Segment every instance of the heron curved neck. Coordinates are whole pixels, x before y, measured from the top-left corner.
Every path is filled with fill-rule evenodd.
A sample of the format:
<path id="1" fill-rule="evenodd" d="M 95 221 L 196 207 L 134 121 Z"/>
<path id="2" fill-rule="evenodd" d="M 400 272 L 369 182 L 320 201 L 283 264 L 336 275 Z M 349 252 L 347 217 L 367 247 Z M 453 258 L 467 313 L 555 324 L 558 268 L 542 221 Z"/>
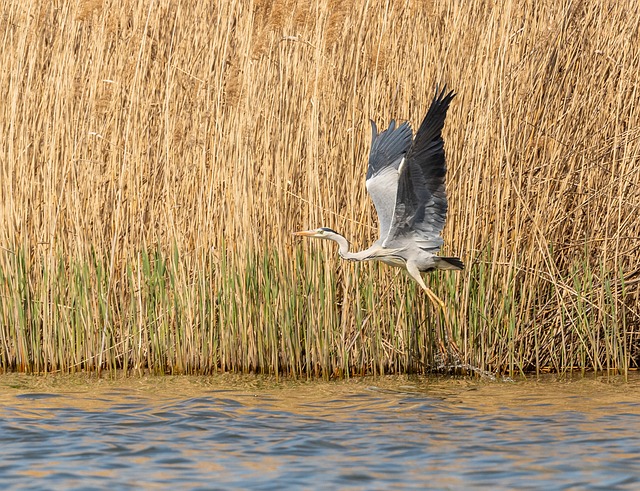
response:
<path id="1" fill-rule="evenodd" d="M 329 239 L 336 242 L 339 246 L 339 255 L 344 258 L 350 254 L 349 249 L 350 245 L 346 238 L 338 233 L 333 236 Z"/>
<path id="2" fill-rule="evenodd" d="M 348 260 L 352 260 L 363 261 L 369 257 L 368 251 L 350 252 L 350 245 L 347 239 L 343 235 L 337 234 L 330 239 L 334 241 L 339 244 L 339 254 L 341 258 Z"/>

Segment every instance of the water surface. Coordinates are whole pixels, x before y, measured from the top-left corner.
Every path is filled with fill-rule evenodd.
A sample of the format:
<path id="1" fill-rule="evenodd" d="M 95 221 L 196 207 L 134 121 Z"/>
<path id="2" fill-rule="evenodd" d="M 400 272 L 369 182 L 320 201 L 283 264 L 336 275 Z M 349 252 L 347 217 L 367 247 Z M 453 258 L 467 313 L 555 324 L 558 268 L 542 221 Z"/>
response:
<path id="1" fill-rule="evenodd" d="M 285 382 L 256 377 L 154 377 L 114 380 L 83 377 L 0 375 L 0 489 L 168 489 L 427 489 L 640 489 L 640 379 L 625 383 L 605 377 L 564 381 L 486 382 L 474 380 L 391 377 L 333 382 Z"/>

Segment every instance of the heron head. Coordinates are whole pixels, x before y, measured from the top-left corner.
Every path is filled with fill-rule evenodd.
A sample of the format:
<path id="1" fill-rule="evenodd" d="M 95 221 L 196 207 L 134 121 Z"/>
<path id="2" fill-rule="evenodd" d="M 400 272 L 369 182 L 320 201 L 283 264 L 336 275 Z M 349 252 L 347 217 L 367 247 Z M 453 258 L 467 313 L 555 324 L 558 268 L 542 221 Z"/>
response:
<path id="1" fill-rule="evenodd" d="M 304 231 L 296 232 L 292 235 L 310 237 L 325 239 L 332 239 L 340 234 L 329 228 L 325 227 Z"/>

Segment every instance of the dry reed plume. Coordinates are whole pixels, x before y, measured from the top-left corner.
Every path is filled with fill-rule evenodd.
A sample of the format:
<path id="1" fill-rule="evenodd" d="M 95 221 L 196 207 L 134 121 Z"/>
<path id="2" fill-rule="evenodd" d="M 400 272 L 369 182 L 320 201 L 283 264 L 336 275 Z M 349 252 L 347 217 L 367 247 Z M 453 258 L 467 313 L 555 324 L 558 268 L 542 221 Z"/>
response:
<path id="1" fill-rule="evenodd" d="M 640 85 L 640 5 L 636 0 L 542 1 L 365 2 L 301 1 L 8 1 L 0 6 L 0 142 L 0 367 L 31 371 L 118 369 L 208 373 L 219 369 L 332 375 L 465 368 L 513 372 L 549 369 L 634 369 L 640 362 Z M 340 264 L 331 245 L 299 244 L 291 231 L 325 224 L 342 232 L 359 248 L 376 239 L 375 216 L 364 187 L 371 118 L 384 126 L 393 118 L 419 123 L 438 83 L 457 91 L 445 128 L 450 206 L 444 241 L 469 265 L 463 274 L 432 274 L 429 285 L 447 302 L 453 318 L 446 324 L 412 282 L 387 266 Z"/>

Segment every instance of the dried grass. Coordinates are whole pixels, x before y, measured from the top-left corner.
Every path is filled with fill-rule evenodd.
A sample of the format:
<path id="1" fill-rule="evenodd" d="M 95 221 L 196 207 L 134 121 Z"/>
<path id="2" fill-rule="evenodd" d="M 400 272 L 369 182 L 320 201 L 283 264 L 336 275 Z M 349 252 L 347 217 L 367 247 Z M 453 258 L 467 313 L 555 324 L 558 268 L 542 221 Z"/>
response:
<path id="1" fill-rule="evenodd" d="M 640 8 L 635 1 L 555 2 L 509 1 L 497 7 L 486 1 L 367 3 L 290 1 L 103 1 L 3 3 L 0 12 L 3 39 L 0 48 L 0 138 L 0 367 L 34 371 L 118 368 L 179 372 L 253 370 L 332 375 L 462 368 L 497 371 L 637 368 L 640 361 L 639 130 Z M 370 117 L 382 125 L 394 118 L 418 124 L 438 84 L 446 83 L 457 92 L 445 126 L 450 210 L 445 234 L 446 252 L 459 254 L 469 266 L 463 274 L 432 274 L 429 282 L 450 307 L 451 334 L 413 283 L 387 266 L 341 264 L 330 246 L 294 242 L 291 231 L 314 226 L 332 226 L 364 248 L 376 238 L 375 216 L 364 187 Z"/>

